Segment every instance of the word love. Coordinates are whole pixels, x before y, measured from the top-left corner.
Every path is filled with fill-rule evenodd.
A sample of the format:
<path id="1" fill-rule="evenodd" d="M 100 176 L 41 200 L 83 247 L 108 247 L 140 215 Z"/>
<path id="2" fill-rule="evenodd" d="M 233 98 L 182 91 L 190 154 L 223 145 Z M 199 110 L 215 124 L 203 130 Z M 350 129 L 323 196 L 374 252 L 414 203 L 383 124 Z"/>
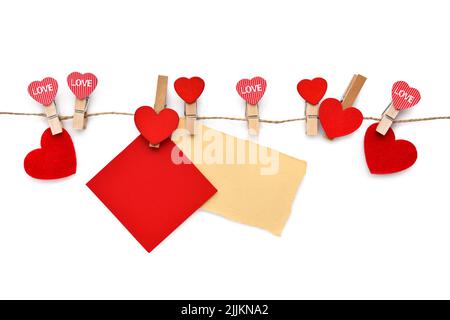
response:
<path id="1" fill-rule="evenodd" d="M 32 94 L 35 95 L 39 95 L 45 93 L 53 92 L 54 90 L 54 86 L 52 84 L 48 84 L 44 86 L 39 86 L 35 88 L 32 88 Z"/>
<path id="2" fill-rule="evenodd" d="M 395 109 L 399 110 L 403 110 L 408 109 L 416 105 L 420 100 L 421 96 L 418 90 L 409 86 L 406 82 L 402 81 L 397 81 L 399 82 L 394 83 L 392 90 L 392 99 Z"/>
<path id="3" fill-rule="evenodd" d="M 80 86 L 92 88 L 93 86 L 93 80 L 87 80 L 79 79 L 73 80 L 75 79 L 70 79 L 70 81 L 69 86 L 74 87 L 80 87 Z"/>
<path id="4" fill-rule="evenodd" d="M 266 80 L 260 77 L 256 77 L 252 79 L 243 79 L 238 82 L 236 86 L 236 89 L 239 95 L 248 103 L 252 105 L 257 105 L 263 96 L 265 92 L 267 85 Z"/>
<path id="5" fill-rule="evenodd" d="M 31 97 L 38 102 L 45 106 L 51 105 L 55 99 L 58 89 L 58 84 L 56 80 L 52 78 L 48 77 L 40 81 L 35 81 L 31 83 L 28 87 L 28 91 Z"/>
<path id="6" fill-rule="evenodd" d="M 243 88 L 241 88 L 241 93 L 242 95 L 254 92 L 263 92 L 263 89 L 261 84 L 256 84 L 258 85 L 250 86 L 246 86 Z"/>
<path id="7" fill-rule="evenodd" d="M 82 74 L 78 72 L 73 72 L 68 76 L 67 81 L 68 85 L 70 89 L 78 99 L 83 100 L 90 96 L 95 89 L 98 83 L 98 79 L 94 74 L 90 73 Z"/>

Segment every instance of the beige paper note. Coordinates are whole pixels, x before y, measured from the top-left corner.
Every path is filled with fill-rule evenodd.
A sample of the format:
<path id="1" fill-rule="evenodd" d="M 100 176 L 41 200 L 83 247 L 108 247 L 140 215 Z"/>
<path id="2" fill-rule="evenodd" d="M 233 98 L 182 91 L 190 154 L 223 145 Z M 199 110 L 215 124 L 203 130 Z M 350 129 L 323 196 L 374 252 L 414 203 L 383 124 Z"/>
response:
<path id="1" fill-rule="evenodd" d="M 214 213 L 238 222 L 265 229 L 276 235 L 280 236 L 291 213 L 292 204 L 297 192 L 298 187 L 306 173 L 306 161 L 299 160 L 253 142 L 240 139 L 202 125 L 196 122 L 196 135 L 190 136 L 184 129 L 180 129 L 171 137 L 174 141 L 186 155 L 211 182 L 218 190 L 217 194 L 210 199 L 201 209 Z M 184 128 L 184 119 L 180 119 L 180 128 Z"/>

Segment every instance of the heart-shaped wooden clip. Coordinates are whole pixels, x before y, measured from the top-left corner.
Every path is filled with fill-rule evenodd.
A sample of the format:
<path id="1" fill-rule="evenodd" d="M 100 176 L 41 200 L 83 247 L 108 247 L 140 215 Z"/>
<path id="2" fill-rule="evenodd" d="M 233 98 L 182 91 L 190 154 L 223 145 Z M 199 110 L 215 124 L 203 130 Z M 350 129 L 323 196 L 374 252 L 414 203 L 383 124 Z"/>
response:
<path id="1" fill-rule="evenodd" d="M 266 80 L 261 77 L 255 77 L 251 79 L 243 79 L 238 82 L 236 86 L 237 93 L 246 101 L 246 118 L 248 123 L 249 133 L 251 135 L 257 135 L 259 132 L 259 108 L 258 104 L 264 94 L 266 90 L 267 84 Z"/>
<path id="2" fill-rule="evenodd" d="M 67 78 L 67 82 L 70 89 L 74 94 L 76 98 L 75 101 L 75 110 L 73 120 L 73 128 L 78 130 L 82 130 L 86 128 L 86 116 L 88 101 L 90 96 L 97 86 L 98 82 L 97 78 L 94 74 L 90 73 L 82 74 L 78 72 L 72 72 Z"/>
<path id="3" fill-rule="evenodd" d="M 180 98 L 184 100 L 185 104 L 185 127 L 192 136 L 195 132 L 195 125 L 197 117 L 197 101 L 203 91 L 205 86 L 205 82 L 199 77 L 195 77 L 189 78 L 181 77 L 175 81 L 174 86 L 175 89 Z"/>
<path id="4" fill-rule="evenodd" d="M 59 134 L 63 131 L 61 122 L 58 115 L 55 100 L 57 94 L 58 88 L 58 83 L 54 78 L 48 77 L 40 81 L 35 81 L 31 83 L 28 87 L 28 92 L 33 99 L 38 102 L 44 106 L 44 110 L 48 121 L 49 126 L 53 135 Z"/>
<path id="5" fill-rule="evenodd" d="M 397 81 L 392 88 L 392 101 L 384 112 L 382 118 L 377 127 L 376 131 L 384 136 L 386 134 L 400 112 L 401 110 L 405 110 L 417 105 L 421 98 L 420 92 L 416 89 L 409 86 L 407 82 L 403 81 Z"/>

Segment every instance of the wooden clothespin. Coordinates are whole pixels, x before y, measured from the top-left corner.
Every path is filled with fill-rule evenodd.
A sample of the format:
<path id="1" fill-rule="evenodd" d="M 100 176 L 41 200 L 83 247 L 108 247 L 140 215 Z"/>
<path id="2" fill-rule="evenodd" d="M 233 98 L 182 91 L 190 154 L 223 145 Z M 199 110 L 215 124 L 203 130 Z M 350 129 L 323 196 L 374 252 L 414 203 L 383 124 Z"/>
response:
<path id="1" fill-rule="evenodd" d="M 157 114 L 163 110 L 166 106 L 167 93 L 168 85 L 168 76 L 160 75 L 159 74 L 157 82 L 157 86 L 155 100 L 154 109 Z M 155 145 L 150 143 L 150 147 L 157 148 L 159 148 L 159 144 Z"/>
<path id="2" fill-rule="evenodd" d="M 67 78 L 67 82 L 70 89 L 76 97 L 75 102 L 75 110 L 73 118 L 73 128 L 78 130 L 82 130 L 86 128 L 86 124 L 87 120 L 86 116 L 88 101 L 90 96 L 95 89 L 98 82 L 97 78 L 94 74 L 90 73 L 82 74 L 78 72 L 72 72 Z"/>
<path id="3" fill-rule="evenodd" d="M 255 77 L 251 79 L 243 79 L 238 82 L 236 86 L 237 93 L 246 101 L 246 113 L 245 113 L 248 124 L 249 135 L 258 135 L 259 131 L 259 126 L 260 122 L 259 117 L 259 106 L 258 104 L 265 92 L 267 85 L 266 80 L 261 77 Z"/>
<path id="4" fill-rule="evenodd" d="M 48 77 L 40 81 L 35 81 L 31 83 L 28 87 L 28 91 L 31 97 L 38 102 L 44 106 L 44 109 L 52 135 L 60 134 L 63 130 L 61 122 L 58 115 L 55 100 L 58 89 L 58 84 L 56 80 L 52 78 Z"/>
<path id="5" fill-rule="evenodd" d="M 205 82 L 199 77 L 193 77 L 189 79 L 184 77 L 181 77 L 175 81 L 174 86 L 175 89 L 180 98 L 184 100 L 185 104 L 184 112 L 185 116 L 185 126 L 191 135 L 194 135 L 195 131 L 195 126 L 198 115 L 197 112 L 197 101 L 203 91 L 205 86 Z"/>
<path id="6" fill-rule="evenodd" d="M 318 134 L 319 120 L 319 104 L 325 94 L 327 90 L 327 81 L 324 79 L 319 77 L 311 80 L 309 79 L 304 79 L 300 81 L 297 85 L 297 90 L 300 95 L 305 101 L 305 113 L 306 131 L 306 135 L 311 136 L 315 136 Z"/>
<path id="7" fill-rule="evenodd" d="M 420 92 L 416 89 L 411 87 L 404 81 L 399 81 L 393 84 L 392 91 L 392 101 L 383 113 L 381 120 L 377 126 L 376 131 L 384 136 L 386 134 L 400 112 L 401 110 L 405 110 L 413 107 L 420 101 L 421 97 Z"/>
<path id="8" fill-rule="evenodd" d="M 341 101 L 342 107 L 344 109 L 351 107 L 353 107 L 354 103 L 356 100 L 359 94 L 367 79 L 367 78 L 361 75 L 357 74 L 355 75 L 354 75 L 348 87 L 347 88 Z"/>

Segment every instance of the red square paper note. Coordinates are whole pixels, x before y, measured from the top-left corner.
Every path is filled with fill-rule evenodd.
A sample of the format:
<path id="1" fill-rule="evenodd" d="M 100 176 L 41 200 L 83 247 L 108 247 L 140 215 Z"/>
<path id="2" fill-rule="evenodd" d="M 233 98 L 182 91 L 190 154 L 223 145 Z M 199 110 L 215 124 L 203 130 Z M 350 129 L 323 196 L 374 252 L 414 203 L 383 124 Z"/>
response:
<path id="1" fill-rule="evenodd" d="M 91 180 L 87 185 L 149 253 L 192 214 L 217 192 L 215 188 L 193 164 L 175 164 L 172 160 L 172 153 L 185 157 L 172 141 L 168 140 L 162 143 L 159 148 L 151 148 L 147 140 L 140 135 L 124 150 Z"/>

